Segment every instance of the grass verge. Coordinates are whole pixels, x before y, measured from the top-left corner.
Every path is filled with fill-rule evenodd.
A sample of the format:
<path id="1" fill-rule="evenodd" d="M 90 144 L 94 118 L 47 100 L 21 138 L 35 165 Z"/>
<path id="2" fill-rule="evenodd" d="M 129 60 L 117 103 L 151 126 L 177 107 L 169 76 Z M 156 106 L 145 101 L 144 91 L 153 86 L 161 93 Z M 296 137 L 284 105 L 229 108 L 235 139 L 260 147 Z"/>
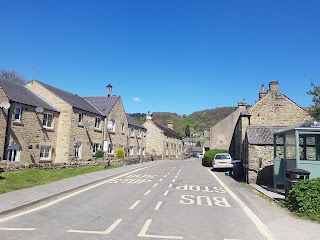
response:
<path id="1" fill-rule="evenodd" d="M 104 167 L 106 166 L 85 166 L 87 167 L 69 168 L 60 169 L 36 170 L 28 170 L 13 172 L 9 172 L 1 173 L 0 178 L 0 194 L 22 189 L 29 188 L 35 186 L 46 184 L 52 182 L 71 177 L 88 173 L 95 172 L 107 169 L 114 168 L 114 166 Z"/>

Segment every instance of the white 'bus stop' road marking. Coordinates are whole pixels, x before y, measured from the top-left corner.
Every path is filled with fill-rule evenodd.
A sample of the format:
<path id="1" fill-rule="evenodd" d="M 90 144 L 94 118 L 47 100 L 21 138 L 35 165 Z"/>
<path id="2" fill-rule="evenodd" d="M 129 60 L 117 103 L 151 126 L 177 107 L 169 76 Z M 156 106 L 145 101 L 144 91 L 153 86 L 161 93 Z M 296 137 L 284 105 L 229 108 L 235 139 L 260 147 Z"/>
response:
<path id="1" fill-rule="evenodd" d="M 32 231 L 36 230 L 36 228 L 0 228 L 0 231 Z"/>
<path id="2" fill-rule="evenodd" d="M 141 237 L 152 238 L 169 239 L 183 239 L 183 237 L 179 236 L 170 236 L 156 235 L 146 234 L 147 231 L 152 221 L 152 219 L 148 219 L 140 232 L 137 236 Z"/>
<path id="3" fill-rule="evenodd" d="M 220 184 L 229 194 L 241 207 L 243 210 L 251 220 L 256 226 L 261 233 L 263 235 L 269 240 L 275 239 L 274 238 L 272 234 L 265 224 L 252 212 L 252 210 L 243 203 L 221 180 L 209 169 L 208 170 Z"/>
<path id="4" fill-rule="evenodd" d="M 158 163 L 138 169 L 131 171 L 121 175 L 101 182 L 85 188 L 76 192 L 70 194 L 53 201 L 50 202 L 41 206 L 22 212 L 9 216 L 5 218 L 0 219 L 0 222 L 4 222 L 21 216 L 40 210 L 50 206 L 67 199 L 84 192 L 99 186 L 109 182 L 110 181 L 123 177 L 133 173 L 150 167 L 154 165 L 162 164 L 164 163 Z"/>
<path id="5" fill-rule="evenodd" d="M 110 234 L 122 220 L 123 219 L 118 219 L 105 231 L 91 231 L 75 230 L 68 230 L 68 232 L 77 233 L 95 234 L 99 234 L 104 235 Z"/>

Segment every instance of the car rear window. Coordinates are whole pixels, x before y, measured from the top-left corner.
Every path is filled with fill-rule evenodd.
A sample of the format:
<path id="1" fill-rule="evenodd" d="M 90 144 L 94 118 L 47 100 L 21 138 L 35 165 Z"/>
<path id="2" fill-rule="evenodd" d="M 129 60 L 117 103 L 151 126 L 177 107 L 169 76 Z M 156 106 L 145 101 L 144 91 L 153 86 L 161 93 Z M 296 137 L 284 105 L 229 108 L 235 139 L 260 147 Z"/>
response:
<path id="1" fill-rule="evenodd" d="M 214 158 L 219 159 L 230 159 L 230 156 L 228 155 L 216 155 L 216 157 Z"/>

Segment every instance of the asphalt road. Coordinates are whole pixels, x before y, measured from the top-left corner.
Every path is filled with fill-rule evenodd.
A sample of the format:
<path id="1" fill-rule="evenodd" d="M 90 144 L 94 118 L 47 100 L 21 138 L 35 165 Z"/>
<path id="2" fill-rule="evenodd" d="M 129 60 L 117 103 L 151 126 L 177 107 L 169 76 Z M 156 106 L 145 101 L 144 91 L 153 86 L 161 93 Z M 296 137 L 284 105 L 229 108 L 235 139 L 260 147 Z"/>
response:
<path id="1" fill-rule="evenodd" d="M 214 172 L 210 169 L 202 166 L 199 159 L 191 159 L 180 161 L 160 161 L 155 165 L 132 171 L 58 198 L 54 200 L 47 202 L 8 218 L 0 220 L 0 239 L 26 239 L 30 240 L 57 239 L 108 239 L 119 240 L 152 239 L 224 240 L 251 239 L 317 239 L 320 235 L 320 225 L 292 217 L 286 210 L 260 196 L 252 189 L 248 185 L 234 181 L 231 177 L 225 176 L 224 172 Z"/>

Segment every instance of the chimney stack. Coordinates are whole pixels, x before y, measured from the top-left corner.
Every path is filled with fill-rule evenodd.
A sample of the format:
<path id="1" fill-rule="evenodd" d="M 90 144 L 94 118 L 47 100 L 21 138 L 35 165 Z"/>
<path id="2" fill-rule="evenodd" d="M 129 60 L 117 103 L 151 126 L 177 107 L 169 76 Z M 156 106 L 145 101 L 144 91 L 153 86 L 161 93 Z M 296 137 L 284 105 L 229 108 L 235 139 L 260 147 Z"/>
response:
<path id="1" fill-rule="evenodd" d="M 263 85 L 262 83 L 261 90 L 259 93 L 259 100 L 260 100 L 267 95 L 267 93 L 269 92 L 265 91 L 264 83 Z"/>
<path id="2" fill-rule="evenodd" d="M 278 86 L 279 84 L 278 80 L 272 80 L 271 82 L 270 80 L 269 87 L 269 91 L 272 92 L 279 92 Z"/>
<path id="3" fill-rule="evenodd" d="M 152 114 L 150 112 L 149 110 L 146 116 L 146 120 L 147 122 L 152 121 Z"/>
<path id="4" fill-rule="evenodd" d="M 173 130 L 173 122 L 169 120 L 167 123 L 167 127 L 172 130 Z"/>

